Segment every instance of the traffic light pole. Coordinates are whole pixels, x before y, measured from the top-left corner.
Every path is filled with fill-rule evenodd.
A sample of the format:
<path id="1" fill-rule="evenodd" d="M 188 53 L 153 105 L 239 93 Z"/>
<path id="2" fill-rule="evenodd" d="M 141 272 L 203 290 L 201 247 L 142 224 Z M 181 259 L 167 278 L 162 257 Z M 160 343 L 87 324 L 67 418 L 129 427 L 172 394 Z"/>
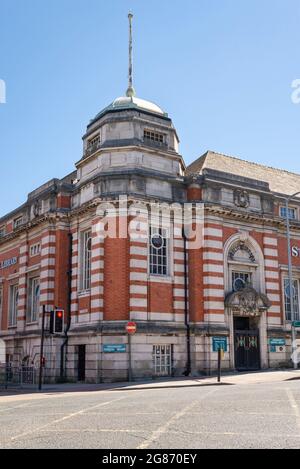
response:
<path id="1" fill-rule="evenodd" d="M 45 326 L 46 306 L 47 305 L 43 305 L 42 320 L 42 330 L 41 335 L 40 354 L 39 374 L 39 379 L 38 390 L 40 391 L 42 390 L 43 370 L 43 362 L 44 346 Z"/>

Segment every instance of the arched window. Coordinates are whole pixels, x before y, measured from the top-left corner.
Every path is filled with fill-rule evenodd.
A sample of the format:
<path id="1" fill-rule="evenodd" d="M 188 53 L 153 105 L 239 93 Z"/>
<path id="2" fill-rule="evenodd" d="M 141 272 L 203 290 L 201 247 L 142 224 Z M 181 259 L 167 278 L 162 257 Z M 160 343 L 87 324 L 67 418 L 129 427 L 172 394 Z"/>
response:
<path id="1" fill-rule="evenodd" d="M 259 292 L 264 293 L 264 259 L 260 247 L 256 241 L 246 233 L 238 233 L 230 238 L 225 245 L 224 249 L 225 259 L 225 264 L 224 268 L 225 274 L 225 289 L 227 294 L 233 292 L 240 291 L 247 287 L 251 287 Z"/>

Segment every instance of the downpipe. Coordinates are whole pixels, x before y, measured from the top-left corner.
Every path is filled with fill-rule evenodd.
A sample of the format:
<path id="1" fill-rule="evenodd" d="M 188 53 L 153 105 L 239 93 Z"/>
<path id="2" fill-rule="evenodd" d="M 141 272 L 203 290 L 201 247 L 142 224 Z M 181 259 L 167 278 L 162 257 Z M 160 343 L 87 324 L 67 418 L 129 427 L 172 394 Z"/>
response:
<path id="1" fill-rule="evenodd" d="M 65 337 L 63 342 L 61 346 L 60 355 L 60 380 L 63 381 L 65 377 L 65 365 L 64 361 L 65 357 L 65 350 L 68 344 L 68 333 L 71 326 L 71 292 L 72 270 L 72 249 L 73 237 L 71 233 L 69 233 L 69 266 L 67 274 L 68 278 L 68 300 L 67 315 L 68 313 L 67 319 L 67 323 L 65 331 Z"/>
<path id="2" fill-rule="evenodd" d="M 187 357 L 186 368 L 184 372 L 184 376 L 190 376 L 191 372 L 191 350 L 190 329 L 188 309 L 188 290 L 187 267 L 187 241 L 185 233 L 183 228 L 182 233 L 184 244 L 184 291 L 185 301 L 184 299 L 185 307 L 185 319 L 186 335 L 187 353 Z"/>

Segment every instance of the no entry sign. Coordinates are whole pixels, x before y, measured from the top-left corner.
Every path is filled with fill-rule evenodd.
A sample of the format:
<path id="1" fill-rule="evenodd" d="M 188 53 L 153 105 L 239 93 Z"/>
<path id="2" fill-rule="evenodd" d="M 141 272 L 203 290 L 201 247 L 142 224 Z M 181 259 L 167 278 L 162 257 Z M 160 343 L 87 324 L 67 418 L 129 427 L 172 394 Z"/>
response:
<path id="1" fill-rule="evenodd" d="M 134 335 L 136 333 L 137 327 L 136 323 L 134 322 L 128 322 L 126 326 L 126 330 L 129 335 Z"/>

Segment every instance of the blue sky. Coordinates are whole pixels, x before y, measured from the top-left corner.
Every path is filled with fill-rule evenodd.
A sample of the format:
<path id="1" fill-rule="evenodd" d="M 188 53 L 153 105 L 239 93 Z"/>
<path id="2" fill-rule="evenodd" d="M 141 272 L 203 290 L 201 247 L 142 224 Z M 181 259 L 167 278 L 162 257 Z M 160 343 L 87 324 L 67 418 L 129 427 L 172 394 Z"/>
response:
<path id="1" fill-rule="evenodd" d="M 0 79 L 5 80 L 7 89 L 7 104 L 0 104 L 0 158 L 1 164 L 0 217 L 26 200 L 27 193 L 53 177 L 62 177 L 74 169 L 74 163 L 81 158 L 82 145 L 81 138 L 90 119 L 117 97 L 124 94 L 127 86 L 127 14 L 130 9 L 134 12 L 134 82 L 138 97 L 152 100 L 164 108 L 172 118 L 181 140 L 181 151 L 187 164 L 209 149 L 300 173 L 299 143 L 300 129 L 300 105 L 293 104 L 291 82 L 300 77 L 300 0 L 162 0 L 31 0 L 0 0 Z"/>

